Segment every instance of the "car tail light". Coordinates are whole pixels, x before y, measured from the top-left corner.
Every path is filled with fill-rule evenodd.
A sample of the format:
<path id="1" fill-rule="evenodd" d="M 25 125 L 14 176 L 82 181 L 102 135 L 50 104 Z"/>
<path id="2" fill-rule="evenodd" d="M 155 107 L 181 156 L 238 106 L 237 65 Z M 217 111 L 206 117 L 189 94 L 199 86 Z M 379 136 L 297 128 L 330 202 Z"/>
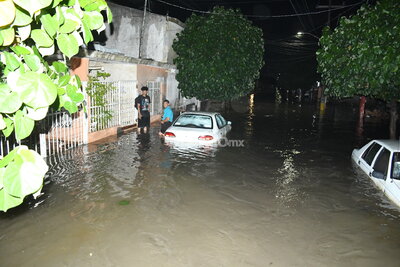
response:
<path id="1" fill-rule="evenodd" d="M 205 136 L 200 136 L 199 135 L 198 140 L 203 140 L 208 141 L 213 140 L 213 136 L 209 135 L 203 135 Z"/>
<path id="2" fill-rule="evenodd" d="M 174 133 L 170 132 L 165 132 L 164 136 L 165 134 L 165 137 L 176 137 Z"/>

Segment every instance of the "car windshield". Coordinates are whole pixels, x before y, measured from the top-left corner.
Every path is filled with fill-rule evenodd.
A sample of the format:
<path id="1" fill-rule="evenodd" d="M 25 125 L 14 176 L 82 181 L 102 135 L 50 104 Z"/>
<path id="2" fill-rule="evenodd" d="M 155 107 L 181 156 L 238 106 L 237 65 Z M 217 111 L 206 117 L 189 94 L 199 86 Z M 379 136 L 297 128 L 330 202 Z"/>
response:
<path id="1" fill-rule="evenodd" d="M 207 115 L 193 114 L 185 114 L 180 116 L 174 124 L 174 126 L 182 127 L 197 128 L 212 129 L 213 126 L 211 117 Z"/>

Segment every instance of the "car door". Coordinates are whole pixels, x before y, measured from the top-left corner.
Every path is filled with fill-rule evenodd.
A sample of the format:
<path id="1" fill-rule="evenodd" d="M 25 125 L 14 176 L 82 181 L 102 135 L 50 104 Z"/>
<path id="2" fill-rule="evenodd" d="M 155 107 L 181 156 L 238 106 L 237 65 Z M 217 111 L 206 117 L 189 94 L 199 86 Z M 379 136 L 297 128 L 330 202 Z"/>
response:
<path id="1" fill-rule="evenodd" d="M 384 191 L 386 180 L 388 176 L 389 165 L 391 153 L 389 150 L 384 147 L 381 148 L 373 163 L 372 170 L 372 171 L 369 175 L 379 187 Z"/>
<path id="2" fill-rule="evenodd" d="M 226 134 L 226 127 L 223 126 L 225 126 L 223 120 L 221 120 L 221 116 L 218 114 L 216 114 L 215 117 L 216 122 L 218 130 L 218 134 L 219 138 L 221 138 L 225 136 Z"/>
<path id="3" fill-rule="evenodd" d="M 360 167 L 367 175 L 371 176 L 373 170 L 372 165 L 377 154 L 381 149 L 382 147 L 381 145 L 375 142 L 373 142 L 365 151 L 361 156 L 357 163 Z"/>
<path id="4" fill-rule="evenodd" d="M 389 176 L 386 180 L 386 188 L 388 196 L 395 202 L 399 205 L 400 205 L 400 152 L 394 152 L 391 159 L 390 164 Z"/>

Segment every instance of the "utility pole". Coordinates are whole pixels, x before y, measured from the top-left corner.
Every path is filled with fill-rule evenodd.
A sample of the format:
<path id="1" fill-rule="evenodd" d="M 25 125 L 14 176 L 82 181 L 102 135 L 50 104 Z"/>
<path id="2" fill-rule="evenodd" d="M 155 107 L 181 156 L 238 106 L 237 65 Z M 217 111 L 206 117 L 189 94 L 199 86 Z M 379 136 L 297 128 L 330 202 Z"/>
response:
<path id="1" fill-rule="evenodd" d="M 145 0 L 144 4 L 143 13 L 142 26 L 140 32 L 139 49 L 139 59 L 143 58 L 142 57 L 142 54 L 141 49 L 142 51 L 142 46 L 144 31 L 145 22 L 147 6 L 147 0 Z"/>

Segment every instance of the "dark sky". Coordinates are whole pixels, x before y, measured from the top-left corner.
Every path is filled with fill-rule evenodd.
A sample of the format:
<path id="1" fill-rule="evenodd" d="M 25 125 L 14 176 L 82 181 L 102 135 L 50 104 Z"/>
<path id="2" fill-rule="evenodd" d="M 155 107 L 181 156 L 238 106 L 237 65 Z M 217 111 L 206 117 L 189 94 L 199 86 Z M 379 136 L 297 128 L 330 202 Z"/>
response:
<path id="1" fill-rule="evenodd" d="M 302 87 L 307 89 L 317 80 L 315 52 L 318 48 L 318 39 L 324 26 L 328 24 L 329 17 L 331 27 L 337 27 L 337 21 L 340 16 L 354 14 L 363 2 L 367 2 L 369 0 L 331 0 L 331 12 L 328 12 L 329 0 L 204 0 L 148 0 L 147 8 L 152 12 L 177 18 L 184 22 L 193 13 L 201 14 L 210 10 L 215 6 L 221 6 L 240 9 L 244 15 L 263 30 L 265 42 L 265 65 L 261 72 L 262 78 L 274 81 L 279 77 L 282 86 L 293 88 Z M 112 2 L 139 9 L 143 9 L 145 0 L 112 0 Z M 300 31 L 308 33 L 301 36 L 295 34 Z"/>

